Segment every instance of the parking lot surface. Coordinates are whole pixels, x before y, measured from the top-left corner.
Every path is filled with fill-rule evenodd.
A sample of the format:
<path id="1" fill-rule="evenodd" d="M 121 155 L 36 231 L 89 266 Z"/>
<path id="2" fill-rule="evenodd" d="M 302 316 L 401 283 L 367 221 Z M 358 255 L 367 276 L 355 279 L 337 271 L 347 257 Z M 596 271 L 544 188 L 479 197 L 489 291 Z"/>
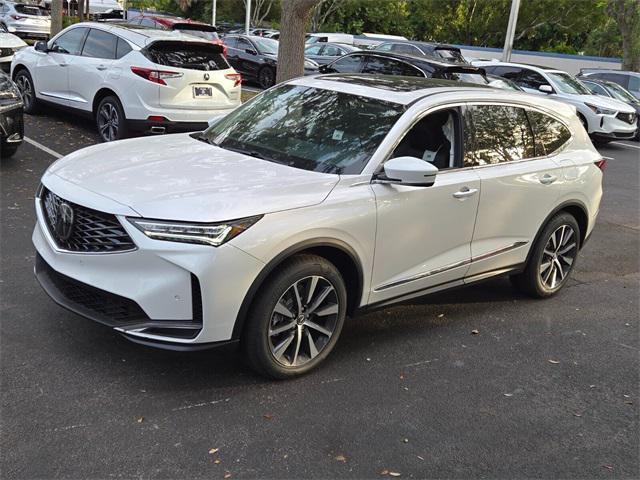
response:
<path id="1" fill-rule="evenodd" d="M 617 142 L 599 150 L 610 159 L 605 172 L 605 195 L 595 232 L 583 251 L 569 286 L 554 298 L 537 302 L 515 292 L 504 278 L 348 320 L 337 348 L 322 368 L 300 379 L 273 383 L 250 372 L 234 349 L 186 353 L 162 352 L 130 343 L 110 330 L 59 308 L 42 292 L 33 275 L 34 251 L 29 238 L 34 224 L 33 195 L 40 176 L 55 157 L 35 144 L 63 155 L 96 142 L 96 135 L 87 121 L 49 110 L 44 115 L 26 118 L 26 134 L 29 139 L 12 159 L 0 162 L 2 202 L 0 335 L 1 401 L 1 474 L 3 478 L 267 478 L 382 478 L 398 473 L 404 478 L 639 478 L 639 359 L 640 146 L 633 142 Z"/>

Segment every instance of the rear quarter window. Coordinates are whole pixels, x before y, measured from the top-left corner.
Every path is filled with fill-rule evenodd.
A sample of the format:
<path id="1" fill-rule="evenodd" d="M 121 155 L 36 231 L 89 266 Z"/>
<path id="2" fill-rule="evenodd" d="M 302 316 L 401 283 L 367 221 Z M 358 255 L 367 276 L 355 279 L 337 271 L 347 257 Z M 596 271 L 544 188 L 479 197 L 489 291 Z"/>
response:
<path id="1" fill-rule="evenodd" d="M 538 154 L 544 154 L 549 155 L 557 151 L 567 143 L 571 137 L 571 132 L 564 124 L 550 116 L 537 111 L 529 110 L 527 113 L 533 128 L 536 142 L 536 149 Z"/>
<path id="2" fill-rule="evenodd" d="M 186 69 L 211 71 L 212 70 L 222 70 L 231 68 L 222 54 L 222 47 L 218 45 L 206 43 L 172 42 L 157 42 L 144 49 L 143 54 L 153 62 L 160 65 Z"/>

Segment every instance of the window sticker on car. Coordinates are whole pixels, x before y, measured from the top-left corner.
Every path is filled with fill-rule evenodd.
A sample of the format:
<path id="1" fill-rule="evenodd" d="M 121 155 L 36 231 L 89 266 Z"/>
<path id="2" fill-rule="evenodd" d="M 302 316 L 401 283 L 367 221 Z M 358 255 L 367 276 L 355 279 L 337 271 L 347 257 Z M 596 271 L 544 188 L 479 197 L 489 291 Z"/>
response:
<path id="1" fill-rule="evenodd" d="M 345 131 L 339 130 L 334 130 L 332 137 L 333 140 L 337 140 L 338 141 L 342 140 L 344 132 Z"/>

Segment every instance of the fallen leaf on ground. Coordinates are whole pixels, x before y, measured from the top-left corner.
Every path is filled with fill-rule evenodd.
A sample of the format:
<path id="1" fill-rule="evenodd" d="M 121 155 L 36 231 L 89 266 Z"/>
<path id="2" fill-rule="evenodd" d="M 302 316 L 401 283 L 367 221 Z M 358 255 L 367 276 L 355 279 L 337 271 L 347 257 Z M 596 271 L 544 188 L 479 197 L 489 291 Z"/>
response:
<path id="1" fill-rule="evenodd" d="M 220 450 L 217 448 L 214 448 L 210 449 L 208 453 L 210 454 L 214 454 L 218 452 Z"/>
<path id="2" fill-rule="evenodd" d="M 337 455 L 335 458 L 336 461 L 343 462 L 343 463 L 347 461 L 346 457 L 343 455 Z"/>
<path id="3" fill-rule="evenodd" d="M 549 359 L 548 362 L 552 364 L 559 364 L 560 362 L 561 361 Z"/>
<path id="4" fill-rule="evenodd" d="M 631 401 L 625 401 L 624 403 L 628 405 L 633 405 L 633 402 Z"/>
<path id="5" fill-rule="evenodd" d="M 379 474 L 380 475 L 385 476 L 383 475 L 388 475 L 389 473 L 389 471 L 385 469 L 384 469 L 380 471 Z"/>
<path id="6" fill-rule="evenodd" d="M 438 318 L 440 318 L 444 317 L 444 313 L 440 314 L 439 313 Z"/>
<path id="7" fill-rule="evenodd" d="M 576 417 L 582 417 L 582 414 L 576 413 L 572 414 Z"/>
<path id="8" fill-rule="evenodd" d="M 511 393 L 504 393 L 503 395 L 506 397 L 511 397 L 514 395 Z"/>
<path id="9" fill-rule="evenodd" d="M 408 443 L 409 442 L 408 438 L 404 438 L 403 441 L 404 443 Z"/>
<path id="10" fill-rule="evenodd" d="M 396 477 L 400 477 L 401 475 L 402 474 L 398 472 L 394 472 L 390 471 L 389 474 L 389 476 Z"/>
<path id="11" fill-rule="evenodd" d="M 479 330 L 475 329 L 471 331 L 471 334 L 476 335 L 480 334 L 479 333 Z"/>
<path id="12" fill-rule="evenodd" d="M 611 471 L 615 470 L 614 469 L 613 465 L 607 464 L 603 465 L 602 466 L 602 467 L 607 469 Z"/>
<path id="13" fill-rule="evenodd" d="M 214 464 L 219 464 L 221 463 L 220 459 L 216 459 L 215 461 L 214 459 Z"/>
<path id="14" fill-rule="evenodd" d="M 137 423 L 142 423 L 144 421 L 144 417 L 140 417 L 137 419 Z"/>
<path id="15" fill-rule="evenodd" d="M 263 417 L 264 418 L 267 420 L 271 420 L 273 417 L 273 415 L 271 414 L 264 414 Z"/>
<path id="16" fill-rule="evenodd" d="M 231 478 L 232 474 L 229 472 L 225 472 L 224 477 L 222 478 L 226 479 Z"/>
<path id="17" fill-rule="evenodd" d="M 419 459 L 424 461 L 424 458 L 421 456 L 417 455 L 417 459 L 418 457 Z"/>

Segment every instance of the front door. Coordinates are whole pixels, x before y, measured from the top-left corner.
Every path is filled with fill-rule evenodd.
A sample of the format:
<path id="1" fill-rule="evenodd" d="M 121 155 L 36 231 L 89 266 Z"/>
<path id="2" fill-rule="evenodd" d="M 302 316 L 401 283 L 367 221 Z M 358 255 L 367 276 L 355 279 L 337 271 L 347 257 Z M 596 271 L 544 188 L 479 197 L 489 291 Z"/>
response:
<path id="1" fill-rule="evenodd" d="M 421 292 L 434 291 L 441 287 L 460 284 L 468 269 L 471 256 L 471 242 L 480 194 L 480 181 L 476 170 L 458 168 L 461 161 L 460 142 L 461 126 L 459 111 L 455 109 L 444 109 L 426 116 L 411 128 L 390 157 L 410 156 L 428 160 L 439 168 L 435 184 L 429 187 L 421 187 L 376 183 L 372 184 L 377 206 L 377 231 L 370 303 L 376 303 Z"/>

